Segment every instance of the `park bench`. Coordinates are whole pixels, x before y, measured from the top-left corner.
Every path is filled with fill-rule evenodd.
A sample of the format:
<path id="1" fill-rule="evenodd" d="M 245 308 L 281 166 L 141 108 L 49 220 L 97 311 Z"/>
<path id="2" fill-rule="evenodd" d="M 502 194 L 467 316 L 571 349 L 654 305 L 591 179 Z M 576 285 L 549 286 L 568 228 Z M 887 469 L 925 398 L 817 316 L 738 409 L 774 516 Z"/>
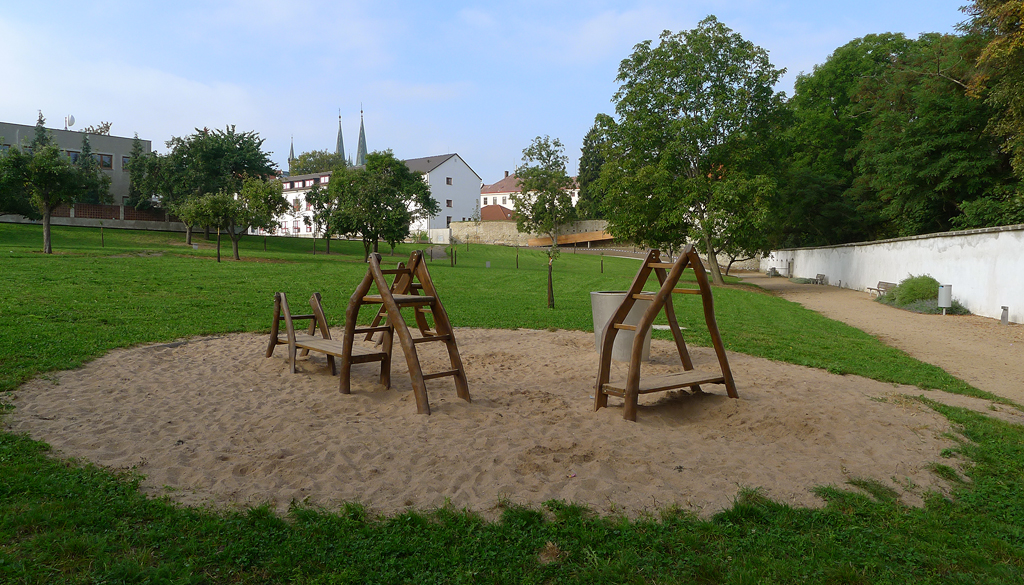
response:
<path id="1" fill-rule="evenodd" d="M 284 292 L 275 293 L 274 314 L 269 343 L 266 356 L 271 358 L 277 345 L 287 345 L 291 372 L 296 373 L 296 355 L 300 352 L 304 356 L 311 351 L 325 354 L 332 374 L 336 374 L 335 357 L 345 358 L 344 345 L 342 341 L 332 339 L 322 306 L 320 293 L 314 293 L 309 300 L 313 313 L 305 315 L 292 315 Z M 390 387 L 391 344 L 389 335 L 380 350 L 358 346 L 352 347 L 351 363 L 381 362 L 380 383 L 386 387 Z M 307 332 L 296 331 L 293 322 L 297 320 L 310 320 Z M 280 331 L 280 321 L 285 321 L 285 331 Z M 373 330 L 387 330 L 387 327 L 377 327 Z M 315 335 L 319 328 L 320 338 Z M 370 328 L 360 329 L 364 332 Z"/>
<path id="2" fill-rule="evenodd" d="M 881 296 L 886 294 L 892 289 L 896 288 L 897 284 L 895 283 L 883 281 L 878 281 L 876 287 L 867 287 L 866 289 L 869 293 L 873 292 L 877 296 Z"/>
<path id="3" fill-rule="evenodd" d="M 817 274 L 815 277 L 813 285 L 814 284 L 822 285 L 826 284 L 827 280 L 827 276 L 824 274 Z"/>

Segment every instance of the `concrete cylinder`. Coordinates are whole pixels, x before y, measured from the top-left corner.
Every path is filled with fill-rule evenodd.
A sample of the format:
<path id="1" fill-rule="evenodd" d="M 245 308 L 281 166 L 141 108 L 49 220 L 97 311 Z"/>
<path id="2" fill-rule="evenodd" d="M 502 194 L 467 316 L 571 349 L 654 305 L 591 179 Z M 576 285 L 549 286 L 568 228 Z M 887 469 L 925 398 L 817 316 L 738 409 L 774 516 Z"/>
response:
<path id="1" fill-rule="evenodd" d="M 1000 321 L 1002 325 L 1008 325 L 1008 306 L 1001 306 L 1001 317 Z"/>
<path id="2" fill-rule="evenodd" d="M 591 291 L 592 311 L 595 335 L 595 349 L 600 352 L 601 341 L 604 329 L 608 321 L 626 297 L 626 291 Z M 635 332 L 628 330 L 619 330 L 613 344 L 611 358 L 617 361 L 626 362 L 630 361 Z M 650 306 L 651 300 L 637 300 L 624 320 L 624 324 L 637 325 L 644 312 Z M 648 330 L 643 343 L 642 361 L 649 361 L 651 337 L 651 330 Z M 649 292 L 643 294 L 655 294 Z"/>
<path id="3" fill-rule="evenodd" d="M 952 292 L 951 294 L 952 284 L 940 284 L 938 292 L 938 301 L 937 306 L 941 308 L 951 308 Z"/>

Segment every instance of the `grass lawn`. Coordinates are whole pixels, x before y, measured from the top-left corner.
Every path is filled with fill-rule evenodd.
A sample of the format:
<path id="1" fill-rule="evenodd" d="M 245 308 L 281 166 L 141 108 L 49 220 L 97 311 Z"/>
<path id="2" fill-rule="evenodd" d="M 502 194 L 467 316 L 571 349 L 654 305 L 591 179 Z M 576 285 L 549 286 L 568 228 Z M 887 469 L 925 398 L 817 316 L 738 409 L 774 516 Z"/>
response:
<path id="1" fill-rule="evenodd" d="M 493 524 L 461 511 L 441 508 L 387 518 L 370 517 L 355 503 L 330 511 L 296 507 L 283 519 L 263 507 L 235 513 L 188 509 L 140 496 L 136 477 L 50 457 L 46 445 L 21 436 L 0 432 L 0 583 L 497 583 L 673 583 L 677 582 L 738 583 L 1015 583 L 1024 581 L 1024 429 L 962 410 L 932 405 L 960 427 L 959 446 L 946 455 L 968 461 L 966 478 L 940 461 L 934 471 L 962 481 L 952 500 L 931 494 L 924 509 L 906 508 L 885 487 L 868 482 L 817 488 L 829 505 L 820 510 L 796 509 L 770 502 L 754 491 L 739 492 L 736 505 L 705 522 L 669 509 L 661 517 L 637 521 L 597 517 L 577 507 L 551 501 L 541 510 L 511 507 Z M 332 242 L 332 255 L 323 254 L 323 243 L 293 238 L 242 238 L 241 261 L 216 262 L 213 244 L 198 237 L 199 250 L 184 246 L 182 234 L 110 230 L 75 228 L 53 228 L 54 256 L 41 255 L 41 229 L 0 223 L 0 395 L 35 375 L 77 367 L 113 348 L 224 332 L 269 330 L 273 292 L 282 290 L 300 301 L 319 290 L 335 326 L 365 268 L 359 242 Z M 437 256 L 429 266 L 455 327 L 592 329 L 588 291 L 626 289 L 638 266 L 637 260 L 603 257 L 566 252 L 555 262 L 555 309 L 546 308 L 546 257 L 539 251 L 472 245 L 459 247 L 457 267 Z M 988 395 L 855 329 L 741 284 L 715 289 L 717 318 L 727 349 L 802 365 L 977 396 Z M 681 297 L 676 308 L 689 343 L 708 345 L 697 298 Z M 401 246 L 386 262 L 404 260 L 412 246 Z M 227 238 L 221 255 L 231 255 Z"/>

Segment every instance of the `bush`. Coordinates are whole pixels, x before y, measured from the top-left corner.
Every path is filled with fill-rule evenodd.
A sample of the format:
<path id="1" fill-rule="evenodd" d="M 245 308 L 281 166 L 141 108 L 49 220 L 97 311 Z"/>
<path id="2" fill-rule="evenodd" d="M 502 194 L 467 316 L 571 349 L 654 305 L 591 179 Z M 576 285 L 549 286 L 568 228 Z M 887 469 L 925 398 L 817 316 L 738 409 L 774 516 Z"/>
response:
<path id="1" fill-rule="evenodd" d="M 937 299 L 939 286 L 939 282 L 930 276 L 926 275 L 912 276 L 900 282 L 894 291 L 890 293 L 894 295 L 895 305 L 902 307 L 916 301 L 924 300 Z"/>

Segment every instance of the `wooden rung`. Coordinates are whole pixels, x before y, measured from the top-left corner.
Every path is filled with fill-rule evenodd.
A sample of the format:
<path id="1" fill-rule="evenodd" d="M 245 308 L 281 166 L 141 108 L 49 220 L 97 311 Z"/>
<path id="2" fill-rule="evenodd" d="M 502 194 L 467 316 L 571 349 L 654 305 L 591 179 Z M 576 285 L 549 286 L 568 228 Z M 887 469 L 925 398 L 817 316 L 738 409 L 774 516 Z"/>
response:
<path id="1" fill-rule="evenodd" d="M 423 375 L 423 380 L 427 380 L 439 378 L 449 376 L 454 376 L 459 374 L 459 370 L 453 370 L 450 370 Z"/>
<path id="2" fill-rule="evenodd" d="M 303 320 L 314 319 L 316 315 L 311 314 L 307 315 L 291 315 L 291 320 Z M 287 320 L 283 314 L 279 317 L 279 321 Z"/>
<path id="3" fill-rule="evenodd" d="M 701 290 L 697 289 L 673 289 L 672 292 L 674 294 L 701 294 Z"/>
<path id="4" fill-rule="evenodd" d="M 636 326 L 634 325 L 618 324 L 614 324 L 614 328 L 622 330 L 625 330 L 636 331 Z"/>
<path id="5" fill-rule="evenodd" d="M 360 334 L 382 332 L 387 331 L 392 328 L 388 326 L 378 326 L 376 327 L 371 327 L 357 328 L 354 330 L 354 334 L 358 335 Z"/>
<path id="6" fill-rule="evenodd" d="M 638 300 L 648 300 L 652 301 L 656 299 L 656 295 L 648 294 L 634 294 L 631 298 Z"/>
<path id="7" fill-rule="evenodd" d="M 392 295 L 397 305 L 426 305 L 435 303 L 435 298 L 430 296 L 416 295 Z M 362 302 L 367 303 L 375 303 L 379 304 L 383 302 L 381 296 L 382 295 L 367 295 L 363 297 Z"/>
<path id="8" fill-rule="evenodd" d="M 657 268 L 666 269 L 670 269 L 674 267 L 674 263 L 658 263 L 652 262 L 647 264 L 648 268 L 659 269 Z"/>
<path id="9" fill-rule="evenodd" d="M 410 270 L 406 268 L 399 269 L 381 269 L 381 273 L 385 275 L 400 274 L 410 274 Z"/>
<path id="10" fill-rule="evenodd" d="M 420 283 L 416 283 L 414 282 L 409 285 L 411 290 L 412 289 L 416 289 L 421 290 L 423 289 L 423 285 Z"/>
<path id="11" fill-rule="evenodd" d="M 452 338 L 450 334 L 442 335 L 435 335 L 427 335 L 423 337 L 416 338 L 412 339 L 414 344 L 436 341 L 446 341 Z"/>
<path id="12" fill-rule="evenodd" d="M 719 371 L 691 370 L 673 374 L 641 378 L 638 393 L 642 394 L 669 390 L 708 383 L 724 383 L 724 375 Z M 625 389 L 625 380 L 604 384 L 601 390 L 607 394 L 615 396 L 623 396 Z"/>

